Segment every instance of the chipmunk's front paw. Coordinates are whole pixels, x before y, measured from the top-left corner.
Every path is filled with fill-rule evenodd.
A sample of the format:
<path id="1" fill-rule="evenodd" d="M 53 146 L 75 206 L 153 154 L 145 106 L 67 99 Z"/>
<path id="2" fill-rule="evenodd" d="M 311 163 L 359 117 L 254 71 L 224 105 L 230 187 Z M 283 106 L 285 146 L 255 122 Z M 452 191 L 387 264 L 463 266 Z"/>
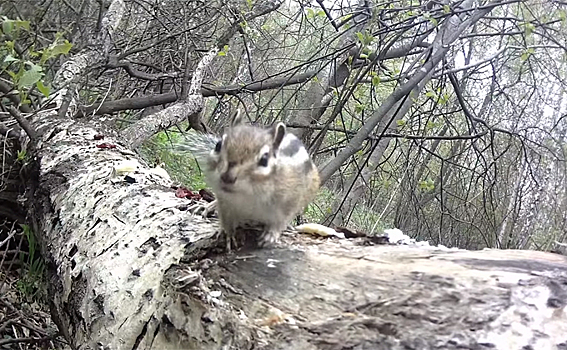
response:
<path id="1" fill-rule="evenodd" d="M 215 199 L 213 202 L 207 203 L 199 202 L 195 204 L 188 208 L 188 211 L 194 215 L 199 215 L 200 213 L 203 217 L 207 217 L 216 210 L 217 204 Z"/>
<path id="2" fill-rule="evenodd" d="M 280 236 L 280 232 L 274 231 L 264 231 L 260 236 L 258 240 L 258 246 L 262 248 L 271 246 L 278 242 Z"/>

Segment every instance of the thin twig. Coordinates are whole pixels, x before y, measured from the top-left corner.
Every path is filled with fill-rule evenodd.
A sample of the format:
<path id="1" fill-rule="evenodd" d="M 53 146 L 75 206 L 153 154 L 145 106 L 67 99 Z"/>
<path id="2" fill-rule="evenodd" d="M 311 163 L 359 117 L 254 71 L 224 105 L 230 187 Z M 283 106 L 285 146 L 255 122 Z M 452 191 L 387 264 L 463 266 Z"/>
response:
<path id="1" fill-rule="evenodd" d="M 5 244 L 17 233 L 14 229 L 15 221 L 12 226 L 11 232 L 8 237 L 1 242 L 0 243 L 0 248 Z"/>

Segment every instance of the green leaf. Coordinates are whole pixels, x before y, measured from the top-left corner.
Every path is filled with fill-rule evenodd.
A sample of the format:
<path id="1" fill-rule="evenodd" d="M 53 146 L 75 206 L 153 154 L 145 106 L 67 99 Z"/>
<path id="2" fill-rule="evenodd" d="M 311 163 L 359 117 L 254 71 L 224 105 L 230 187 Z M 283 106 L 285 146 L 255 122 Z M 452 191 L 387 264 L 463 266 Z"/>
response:
<path id="1" fill-rule="evenodd" d="M 527 60 L 529 56 L 528 56 L 527 52 L 525 52 L 520 56 L 520 60 L 523 62 Z"/>
<path id="2" fill-rule="evenodd" d="M 5 58 L 3 62 L 6 63 L 17 61 L 19 61 L 19 59 L 14 57 L 10 54 L 8 54 Z"/>
<path id="3" fill-rule="evenodd" d="M 59 43 L 59 39 L 55 39 L 57 40 L 47 48 L 38 52 L 41 53 L 41 57 L 39 64 L 44 64 L 48 60 L 52 58 L 56 57 L 62 54 L 67 54 L 73 46 L 67 39 L 63 43 Z"/>
<path id="4" fill-rule="evenodd" d="M 23 28 L 29 31 L 30 29 L 30 23 L 29 21 L 17 20 L 13 22 L 15 22 L 16 29 Z"/>
<path id="5" fill-rule="evenodd" d="M 9 34 L 15 30 L 17 30 L 21 28 L 23 28 L 29 31 L 30 29 L 30 23 L 29 21 L 17 20 L 12 20 L 5 17 L 3 17 L 2 28 L 3 33 L 5 34 Z"/>
<path id="6" fill-rule="evenodd" d="M 315 11 L 311 8 L 307 8 L 307 18 L 310 19 L 315 17 Z"/>
<path id="7" fill-rule="evenodd" d="M 49 97 L 50 92 L 50 88 L 49 85 L 47 86 L 46 87 L 40 79 L 36 84 L 36 86 L 38 89 L 46 98 Z"/>
<path id="8" fill-rule="evenodd" d="M 14 83 L 15 82 L 16 82 L 18 78 L 18 75 L 15 73 L 9 70 L 7 72 L 11 77 Z"/>
<path id="9" fill-rule="evenodd" d="M 406 125 L 406 121 L 404 120 L 397 120 L 396 122 L 398 126 L 398 127 L 402 127 Z"/>
<path id="10" fill-rule="evenodd" d="M 529 48 L 525 51 L 524 51 L 520 57 L 520 60 L 523 62 L 529 59 L 530 56 L 535 53 L 535 49 L 533 48 Z"/>
<path id="11" fill-rule="evenodd" d="M 17 161 L 21 161 L 20 162 L 25 160 L 27 155 L 26 152 L 26 150 L 18 150 L 17 153 Z"/>
<path id="12" fill-rule="evenodd" d="M 443 7 L 443 11 L 446 15 L 447 14 L 451 12 L 451 9 L 449 5 L 444 5 Z"/>
<path id="13" fill-rule="evenodd" d="M 527 22 L 523 25 L 525 26 L 525 31 L 526 35 L 528 35 L 532 34 L 535 29 L 535 28 L 534 24 L 530 23 L 531 22 Z"/>
<path id="14" fill-rule="evenodd" d="M 14 51 L 15 42 L 13 40 L 11 41 L 5 41 L 5 45 L 8 50 L 12 52 Z"/>
<path id="15" fill-rule="evenodd" d="M 419 189 L 425 192 L 430 192 L 434 190 L 435 186 L 434 187 L 434 183 L 431 179 L 427 179 L 422 181 L 421 181 L 418 183 Z"/>
<path id="16" fill-rule="evenodd" d="M 28 53 L 30 58 L 35 58 L 39 57 L 41 53 L 33 50 L 34 49 L 30 49 Z"/>
<path id="17" fill-rule="evenodd" d="M 23 87 L 28 88 L 34 85 L 35 84 L 42 78 L 43 74 L 41 66 L 40 66 L 33 64 L 30 70 L 26 70 L 23 74 L 18 81 L 18 87 Z"/>
<path id="18" fill-rule="evenodd" d="M 51 53 L 52 57 L 59 56 L 57 55 L 64 54 L 68 54 L 70 50 L 73 46 L 68 40 L 65 40 L 63 44 L 59 44 L 54 46 L 51 50 Z"/>
<path id="19" fill-rule="evenodd" d="M 219 50 L 218 56 L 226 56 L 229 50 L 229 45 L 224 45 L 223 49 L 220 52 Z"/>
<path id="20" fill-rule="evenodd" d="M 357 32 L 355 33 L 359 41 L 365 46 L 371 44 L 374 40 L 375 39 L 370 33 L 366 32 L 365 33 L 359 32 Z M 364 48 L 363 51 L 369 49 Z"/>
<path id="21" fill-rule="evenodd" d="M 14 22 L 13 20 L 5 19 L 4 20 L 2 24 L 2 32 L 5 34 L 9 34 L 13 31 L 15 27 Z"/>
<path id="22" fill-rule="evenodd" d="M 432 26 L 437 26 L 438 24 L 438 23 L 437 19 L 433 17 L 428 13 L 424 13 L 423 16 L 426 19 L 431 23 L 434 25 Z"/>
<path id="23" fill-rule="evenodd" d="M 372 83 L 373 85 L 377 85 L 380 84 L 381 79 L 380 78 L 378 75 L 374 76 L 372 79 Z"/>
<path id="24" fill-rule="evenodd" d="M 535 53 L 535 49 L 533 48 L 529 48 L 525 51 L 524 51 L 520 57 L 520 60 L 523 62 L 529 59 L 530 56 Z"/>

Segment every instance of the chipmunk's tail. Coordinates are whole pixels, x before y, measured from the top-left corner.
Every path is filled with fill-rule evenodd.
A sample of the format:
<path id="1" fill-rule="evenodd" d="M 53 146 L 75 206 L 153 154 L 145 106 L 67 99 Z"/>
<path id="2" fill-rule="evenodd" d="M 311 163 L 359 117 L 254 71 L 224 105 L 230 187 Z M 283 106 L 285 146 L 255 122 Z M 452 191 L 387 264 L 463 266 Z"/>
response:
<path id="1" fill-rule="evenodd" d="M 206 160 L 212 150 L 214 150 L 216 144 L 220 139 L 219 137 L 209 134 L 193 131 L 186 133 L 180 141 L 174 144 L 174 149 L 179 152 L 189 152 L 193 154 L 197 159 L 202 161 Z"/>

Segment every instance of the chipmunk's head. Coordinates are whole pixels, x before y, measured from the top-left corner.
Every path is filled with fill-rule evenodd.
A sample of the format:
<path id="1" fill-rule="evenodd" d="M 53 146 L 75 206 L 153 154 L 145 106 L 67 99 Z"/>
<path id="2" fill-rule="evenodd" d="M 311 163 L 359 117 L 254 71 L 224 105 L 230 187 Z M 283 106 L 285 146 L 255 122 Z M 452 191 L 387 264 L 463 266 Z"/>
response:
<path id="1" fill-rule="evenodd" d="M 280 147 L 286 135 L 286 126 L 282 123 L 278 123 L 267 129 L 242 124 L 241 113 L 237 113 L 230 126 L 211 152 L 209 166 L 216 177 L 214 181 L 218 191 L 229 192 L 249 192 L 256 185 L 262 184 L 272 179 L 277 170 Z"/>

